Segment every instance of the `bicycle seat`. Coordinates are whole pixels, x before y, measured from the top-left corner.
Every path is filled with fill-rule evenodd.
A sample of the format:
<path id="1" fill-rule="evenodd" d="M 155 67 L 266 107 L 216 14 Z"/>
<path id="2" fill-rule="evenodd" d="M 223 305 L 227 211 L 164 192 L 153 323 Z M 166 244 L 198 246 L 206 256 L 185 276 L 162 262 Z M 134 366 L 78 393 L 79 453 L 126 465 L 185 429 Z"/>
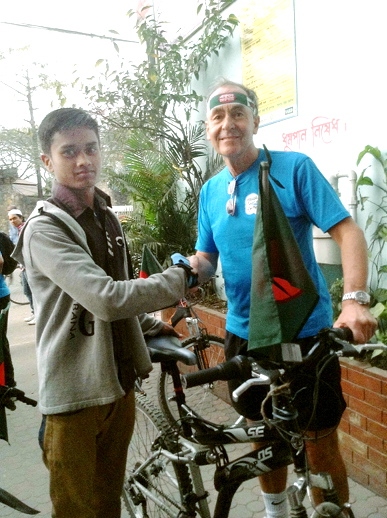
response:
<path id="1" fill-rule="evenodd" d="M 195 353 L 181 346 L 181 343 L 177 337 L 166 335 L 147 338 L 146 339 L 147 346 L 149 351 L 152 363 L 154 363 L 171 360 L 179 361 L 187 365 L 196 365 L 197 361 Z"/>

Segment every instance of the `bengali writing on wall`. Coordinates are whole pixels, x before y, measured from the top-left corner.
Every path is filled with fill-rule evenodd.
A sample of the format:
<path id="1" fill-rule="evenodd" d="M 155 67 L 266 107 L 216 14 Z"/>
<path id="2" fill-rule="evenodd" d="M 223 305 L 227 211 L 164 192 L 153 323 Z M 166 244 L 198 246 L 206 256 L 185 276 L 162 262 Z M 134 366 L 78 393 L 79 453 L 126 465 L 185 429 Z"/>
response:
<path id="1" fill-rule="evenodd" d="M 285 150 L 291 150 L 300 149 L 304 143 L 312 144 L 314 146 L 318 144 L 328 144 L 332 143 L 336 136 L 341 132 L 345 131 L 345 123 L 339 121 L 341 119 L 322 117 L 324 116 L 318 116 L 312 119 L 310 127 L 297 130 L 297 131 L 282 134 L 282 138 Z"/>

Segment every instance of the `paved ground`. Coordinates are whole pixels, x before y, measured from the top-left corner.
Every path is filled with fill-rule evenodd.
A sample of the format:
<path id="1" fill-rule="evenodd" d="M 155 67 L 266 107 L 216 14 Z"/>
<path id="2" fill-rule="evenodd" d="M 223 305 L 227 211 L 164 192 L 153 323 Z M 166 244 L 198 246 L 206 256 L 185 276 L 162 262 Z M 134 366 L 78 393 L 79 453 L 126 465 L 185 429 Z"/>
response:
<path id="1" fill-rule="evenodd" d="M 51 517 L 48 490 L 48 474 L 42 462 L 37 439 L 37 434 L 40 422 L 39 410 L 19 403 L 15 412 L 7 411 L 10 444 L 0 440 L 0 486 L 40 511 L 39 517 L 46 518 Z M 12 305 L 10 312 L 9 327 L 9 338 L 15 366 L 18 387 L 26 392 L 26 396 L 37 398 L 37 381 L 35 361 L 34 326 L 28 326 L 23 320 L 29 313 L 28 306 L 18 306 Z M 350 480 L 351 500 L 356 518 L 387 518 L 387 501 Z M 254 480 L 242 487 L 236 498 L 235 506 L 232 512 L 232 517 L 243 518 L 261 518 L 264 514 L 257 484 Z M 206 468 L 204 475 L 206 488 L 211 492 L 211 507 L 213 507 L 216 495 L 212 487 L 211 474 L 213 470 Z M 15 518 L 22 516 L 27 516 L 0 504 L 0 516 Z M 145 384 L 151 395 L 153 395 L 155 375 Z"/>

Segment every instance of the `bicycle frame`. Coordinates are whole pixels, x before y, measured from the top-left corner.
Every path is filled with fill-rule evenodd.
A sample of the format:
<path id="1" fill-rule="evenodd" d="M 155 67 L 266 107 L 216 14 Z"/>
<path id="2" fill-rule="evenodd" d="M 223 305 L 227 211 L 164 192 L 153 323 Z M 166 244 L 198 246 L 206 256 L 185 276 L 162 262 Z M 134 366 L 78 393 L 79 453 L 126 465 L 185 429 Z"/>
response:
<path id="1" fill-rule="evenodd" d="M 181 420 L 178 439 L 184 450 L 173 456 L 162 450 L 161 453 L 175 462 L 188 463 L 198 501 L 203 517 L 209 516 L 206 504 L 202 510 L 202 501 L 205 495 L 199 466 L 217 463 L 214 479 L 214 485 L 218 493 L 215 510 L 213 518 L 223 518 L 228 516 L 233 497 L 240 485 L 249 480 L 293 463 L 298 477 L 296 484 L 288 489 L 289 499 L 294 508 L 302 508 L 302 502 L 306 496 L 308 487 L 319 487 L 337 504 L 337 498 L 332 493 L 333 485 L 329 474 L 312 475 L 308 469 L 304 442 L 301 435 L 297 436 L 298 430 L 297 413 L 292 406 L 290 400 L 287 401 L 285 412 L 289 418 L 284 427 L 284 419 L 276 420 L 286 433 L 294 434 L 292 441 L 287 441 L 277 429 L 264 420 L 227 426 L 215 425 L 203 419 L 185 404 L 185 395 L 176 361 L 160 361 L 161 368 L 168 371 L 174 382 L 175 398 Z M 257 443 L 265 443 L 232 461 L 228 459 L 224 446 L 230 444 Z"/>
<path id="2" fill-rule="evenodd" d="M 169 425 L 166 421 L 149 401 L 145 393 L 136 396 L 138 403 L 150 420 L 156 433 L 144 453 L 133 458 L 135 463 L 129 471 L 125 493 L 126 499 L 132 500 L 131 494 L 139 493 L 141 499 L 133 500 L 135 507 L 140 500 L 146 506 L 146 499 L 152 500 L 159 509 L 172 518 L 191 518 L 200 514 L 201 518 L 211 518 L 201 471 L 202 466 L 215 464 L 214 484 L 218 494 L 213 518 L 227 518 L 234 495 L 240 485 L 246 481 L 293 463 L 297 479 L 287 490 L 292 518 L 308 518 L 304 500 L 312 487 L 322 490 L 323 503 L 316 505 L 312 502 L 313 511 L 312 518 L 353 516 L 350 504 L 339 505 L 338 496 L 329 473 L 312 474 L 309 470 L 305 445 L 307 438 L 299 429 L 297 412 L 293 407 L 289 385 L 282 382 L 284 372 L 293 372 L 293 364 L 308 365 L 315 360 L 324 367 L 328 364 L 328 360 L 321 361 L 321 357 L 346 356 L 360 356 L 367 346 L 355 347 L 345 340 L 344 330 L 325 329 L 317 335 L 315 344 L 301 361 L 284 358 L 282 364 L 266 362 L 271 370 L 266 370 L 252 358 L 238 356 L 213 368 L 184 375 L 184 386 L 178 368 L 178 361 L 189 364 L 196 359 L 195 353 L 177 347 L 168 351 L 157 350 L 153 359 L 161 364 L 162 370 L 168 372 L 173 380 L 175 399 L 180 415 L 178 427 Z M 233 393 L 234 400 L 251 385 L 271 385 L 270 397 L 272 402 L 270 417 L 266 417 L 266 406 L 263 407 L 263 419 L 255 422 L 218 425 L 202 418 L 185 403 L 184 388 L 233 378 L 246 379 Z M 175 487 L 181 489 L 180 498 L 172 499 L 162 492 L 153 491 L 152 477 L 168 468 L 168 463 L 185 469 L 186 478 L 189 472 L 193 488 L 186 479 L 176 480 Z M 232 444 L 242 444 L 255 443 L 254 449 L 230 461 L 225 446 Z M 377 343 L 373 348 L 387 348 Z"/>

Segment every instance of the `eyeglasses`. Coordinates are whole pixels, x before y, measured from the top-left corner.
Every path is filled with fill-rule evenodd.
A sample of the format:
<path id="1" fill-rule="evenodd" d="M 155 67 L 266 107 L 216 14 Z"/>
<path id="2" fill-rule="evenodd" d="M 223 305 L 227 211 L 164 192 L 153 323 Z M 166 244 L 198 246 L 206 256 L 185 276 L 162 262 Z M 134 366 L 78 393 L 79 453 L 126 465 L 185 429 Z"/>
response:
<path id="1" fill-rule="evenodd" d="M 226 210 L 228 215 L 234 216 L 236 208 L 236 179 L 233 179 L 228 185 L 228 194 L 230 195 L 230 199 L 227 200 L 226 206 Z"/>

